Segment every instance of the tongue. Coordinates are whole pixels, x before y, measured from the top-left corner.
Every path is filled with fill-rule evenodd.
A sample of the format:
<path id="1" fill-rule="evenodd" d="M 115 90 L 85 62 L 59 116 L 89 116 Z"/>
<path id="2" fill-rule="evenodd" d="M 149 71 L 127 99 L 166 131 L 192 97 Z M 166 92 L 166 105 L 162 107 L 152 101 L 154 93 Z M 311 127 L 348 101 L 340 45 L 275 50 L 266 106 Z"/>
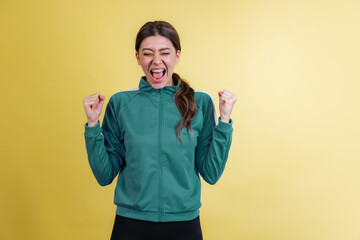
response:
<path id="1" fill-rule="evenodd" d="M 163 76 L 163 72 L 153 72 L 153 74 L 152 74 L 154 78 L 161 78 Z"/>

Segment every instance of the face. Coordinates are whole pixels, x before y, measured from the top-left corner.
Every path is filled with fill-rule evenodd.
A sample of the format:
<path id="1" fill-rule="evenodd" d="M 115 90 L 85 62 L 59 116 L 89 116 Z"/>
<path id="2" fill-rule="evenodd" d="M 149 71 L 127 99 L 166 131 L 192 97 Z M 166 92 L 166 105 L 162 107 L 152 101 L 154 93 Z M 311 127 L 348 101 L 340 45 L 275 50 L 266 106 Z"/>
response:
<path id="1" fill-rule="evenodd" d="M 179 61 L 180 55 L 180 51 L 178 50 L 176 51 L 171 41 L 165 37 L 159 35 L 147 37 L 143 40 L 140 45 L 139 52 L 136 52 L 136 56 L 138 63 L 142 68 L 146 76 L 147 80 L 152 86 L 153 88 L 158 89 L 162 88 L 166 86 L 172 86 L 173 84 L 172 77 L 175 65 Z"/>

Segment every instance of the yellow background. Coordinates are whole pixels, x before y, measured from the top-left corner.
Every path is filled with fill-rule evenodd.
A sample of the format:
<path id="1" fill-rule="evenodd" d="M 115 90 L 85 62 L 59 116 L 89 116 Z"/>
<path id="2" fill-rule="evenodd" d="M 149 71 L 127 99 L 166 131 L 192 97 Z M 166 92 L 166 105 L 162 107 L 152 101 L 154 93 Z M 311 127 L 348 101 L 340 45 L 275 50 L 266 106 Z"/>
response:
<path id="1" fill-rule="evenodd" d="M 135 35 L 140 27 L 148 20 L 166 20 L 173 24 L 180 34 L 183 49 L 181 59 L 175 70 L 196 89 L 208 91 L 217 102 L 217 91 L 225 87 L 238 95 L 238 101 L 233 112 L 234 128 L 233 144 L 224 174 L 215 186 L 203 185 L 201 216 L 204 239 L 279 240 L 360 240 L 360 105 L 359 61 L 360 53 L 360 2 L 356 0 L 298 0 L 294 1 L 280 0 L 202 1 L 190 0 L 175 1 L 163 0 L 146 1 L 84 0 L 49 0 L 19 1 L 1 0 L 0 5 L 0 63 L 1 97 L 0 234 L 0 240 L 21 239 L 110 239 L 115 213 L 113 202 L 114 183 L 106 187 L 99 187 L 91 172 L 86 155 L 83 134 L 86 119 L 82 104 L 83 97 L 99 91 L 108 98 L 116 92 L 137 87 L 142 72 L 135 59 L 134 50 Z"/>

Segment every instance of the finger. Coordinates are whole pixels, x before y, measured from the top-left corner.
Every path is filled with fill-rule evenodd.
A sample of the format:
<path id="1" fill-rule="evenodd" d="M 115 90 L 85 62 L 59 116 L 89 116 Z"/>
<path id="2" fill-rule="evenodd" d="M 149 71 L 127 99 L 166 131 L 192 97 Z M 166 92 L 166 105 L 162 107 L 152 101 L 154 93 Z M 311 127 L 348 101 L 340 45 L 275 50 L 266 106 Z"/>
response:
<path id="1" fill-rule="evenodd" d="M 225 93 L 221 96 L 228 99 L 232 99 L 236 101 L 237 100 L 237 96 L 233 94 Z"/>
<path id="2" fill-rule="evenodd" d="M 88 98 L 84 99 L 84 102 L 87 103 L 96 103 L 100 100 L 99 99 L 98 97 L 90 97 L 92 98 Z"/>
<path id="3" fill-rule="evenodd" d="M 227 99 L 223 99 L 220 101 L 224 104 L 229 104 L 233 105 L 236 101 L 235 99 L 231 98 Z"/>
<path id="4" fill-rule="evenodd" d="M 90 99 L 84 100 L 84 104 L 96 104 L 98 102 L 98 98 L 96 99 Z"/>
<path id="5" fill-rule="evenodd" d="M 223 92 L 226 93 L 234 95 L 232 92 L 226 89 L 224 89 Z"/>
<path id="6" fill-rule="evenodd" d="M 237 100 L 237 96 L 233 95 L 225 95 L 224 93 L 223 98 L 224 98 L 235 101 Z"/>
<path id="7" fill-rule="evenodd" d="M 225 94 L 224 94 L 219 98 L 224 99 L 230 99 L 233 97 Z"/>
<path id="8" fill-rule="evenodd" d="M 94 99 L 99 98 L 97 97 L 101 94 L 99 92 L 94 94 L 93 94 L 85 97 L 84 100 L 87 99 Z"/>
<path id="9" fill-rule="evenodd" d="M 98 98 L 86 98 L 83 100 L 84 104 L 92 104 L 96 103 L 97 100 L 98 102 Z"/>
<path id="10" fill-rule="evenodd" d="M 226 97 L 222 97 L 221 99 L 220 97 L 220 102 L 223 104 L 234 104 L 236 102 L 236 98 L 234 97 L 229 97 L 231 98 Z"/>
<path id="11" fill-rule="evenodd" d="M 105 98 L 105 96 L 100 94 L 98 91 L 97 93 L 95 93 L 84 98 L 84 102 L 87 101 L 93 101 L 97 99 L 104 100 Z"/>
<path id="12" fill-rule="evenodd" d="M 97 104 L 96 100 L 86 100 L 88 101 L 84 101 L 83 105 L 84 103 L 84 106 L 91 106 Z"/>
<path id="13" fill-rule="evenodd" d="M 234 94 L 228 91 L 224 91 L 223 94 L 223 95 L 228 96 L 236 96 Z"/>
<path id="14" fill-rule="evenodd" d="M 92 109 L 93 108 L 97 106 L 99 102 L 99 101 L 98 97 L 97 99 L 89 101 L 84 103 L 84 105 Z"/>
<path id="15" fill-rule="evenodd" d="M 222 96 L 224 96 L 229 97 L 233 95 L 232 93 L 225 89 L 222 91 Z"/>

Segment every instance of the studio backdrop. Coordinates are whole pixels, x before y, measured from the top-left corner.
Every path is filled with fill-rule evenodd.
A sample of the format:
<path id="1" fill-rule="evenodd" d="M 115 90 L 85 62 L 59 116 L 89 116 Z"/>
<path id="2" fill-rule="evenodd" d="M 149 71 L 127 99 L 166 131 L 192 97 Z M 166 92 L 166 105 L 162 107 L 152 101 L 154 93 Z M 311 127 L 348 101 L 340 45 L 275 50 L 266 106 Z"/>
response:
<path id="1" fill-rule="evenodd" d="M 0 0 L 0 77 L 1 81 L 0 104 L 1 115 L 0 172 L 0 239 L 58 240 L 69 239 L 109 239 L 115 216 L 115 206 L 113 202 L 115 183 L 101 188 L 92 174 L 87 158 L 83 133 L 86 119 L 82 103 L 84 97 L 97 92 L 106 96 L 106 102 L 116 92 L 136 88 L 143 73 L 135 58 L 135 35 L 146 21 L 167 20 L 178 30 L 182 45 L 180 61 L 174 69 L 196 89 L 210 93 L 218 105 L 217 91 L 226 88 L 239 96 L 232 115 L 234 131 L 232 146 L 224 174 L 214 187 L 203 182 L 200 219 L 205 240 L 360 240 L 360 136 L 360 76 L 359 69 L 360 47 L 360 2 L 356 0 L 331 1 L 309 0 L 240 1 L 186 0 L 178 1 L 166 0 L 142 1 L 106 0 L 53 0 L 16 1 Z"/>

